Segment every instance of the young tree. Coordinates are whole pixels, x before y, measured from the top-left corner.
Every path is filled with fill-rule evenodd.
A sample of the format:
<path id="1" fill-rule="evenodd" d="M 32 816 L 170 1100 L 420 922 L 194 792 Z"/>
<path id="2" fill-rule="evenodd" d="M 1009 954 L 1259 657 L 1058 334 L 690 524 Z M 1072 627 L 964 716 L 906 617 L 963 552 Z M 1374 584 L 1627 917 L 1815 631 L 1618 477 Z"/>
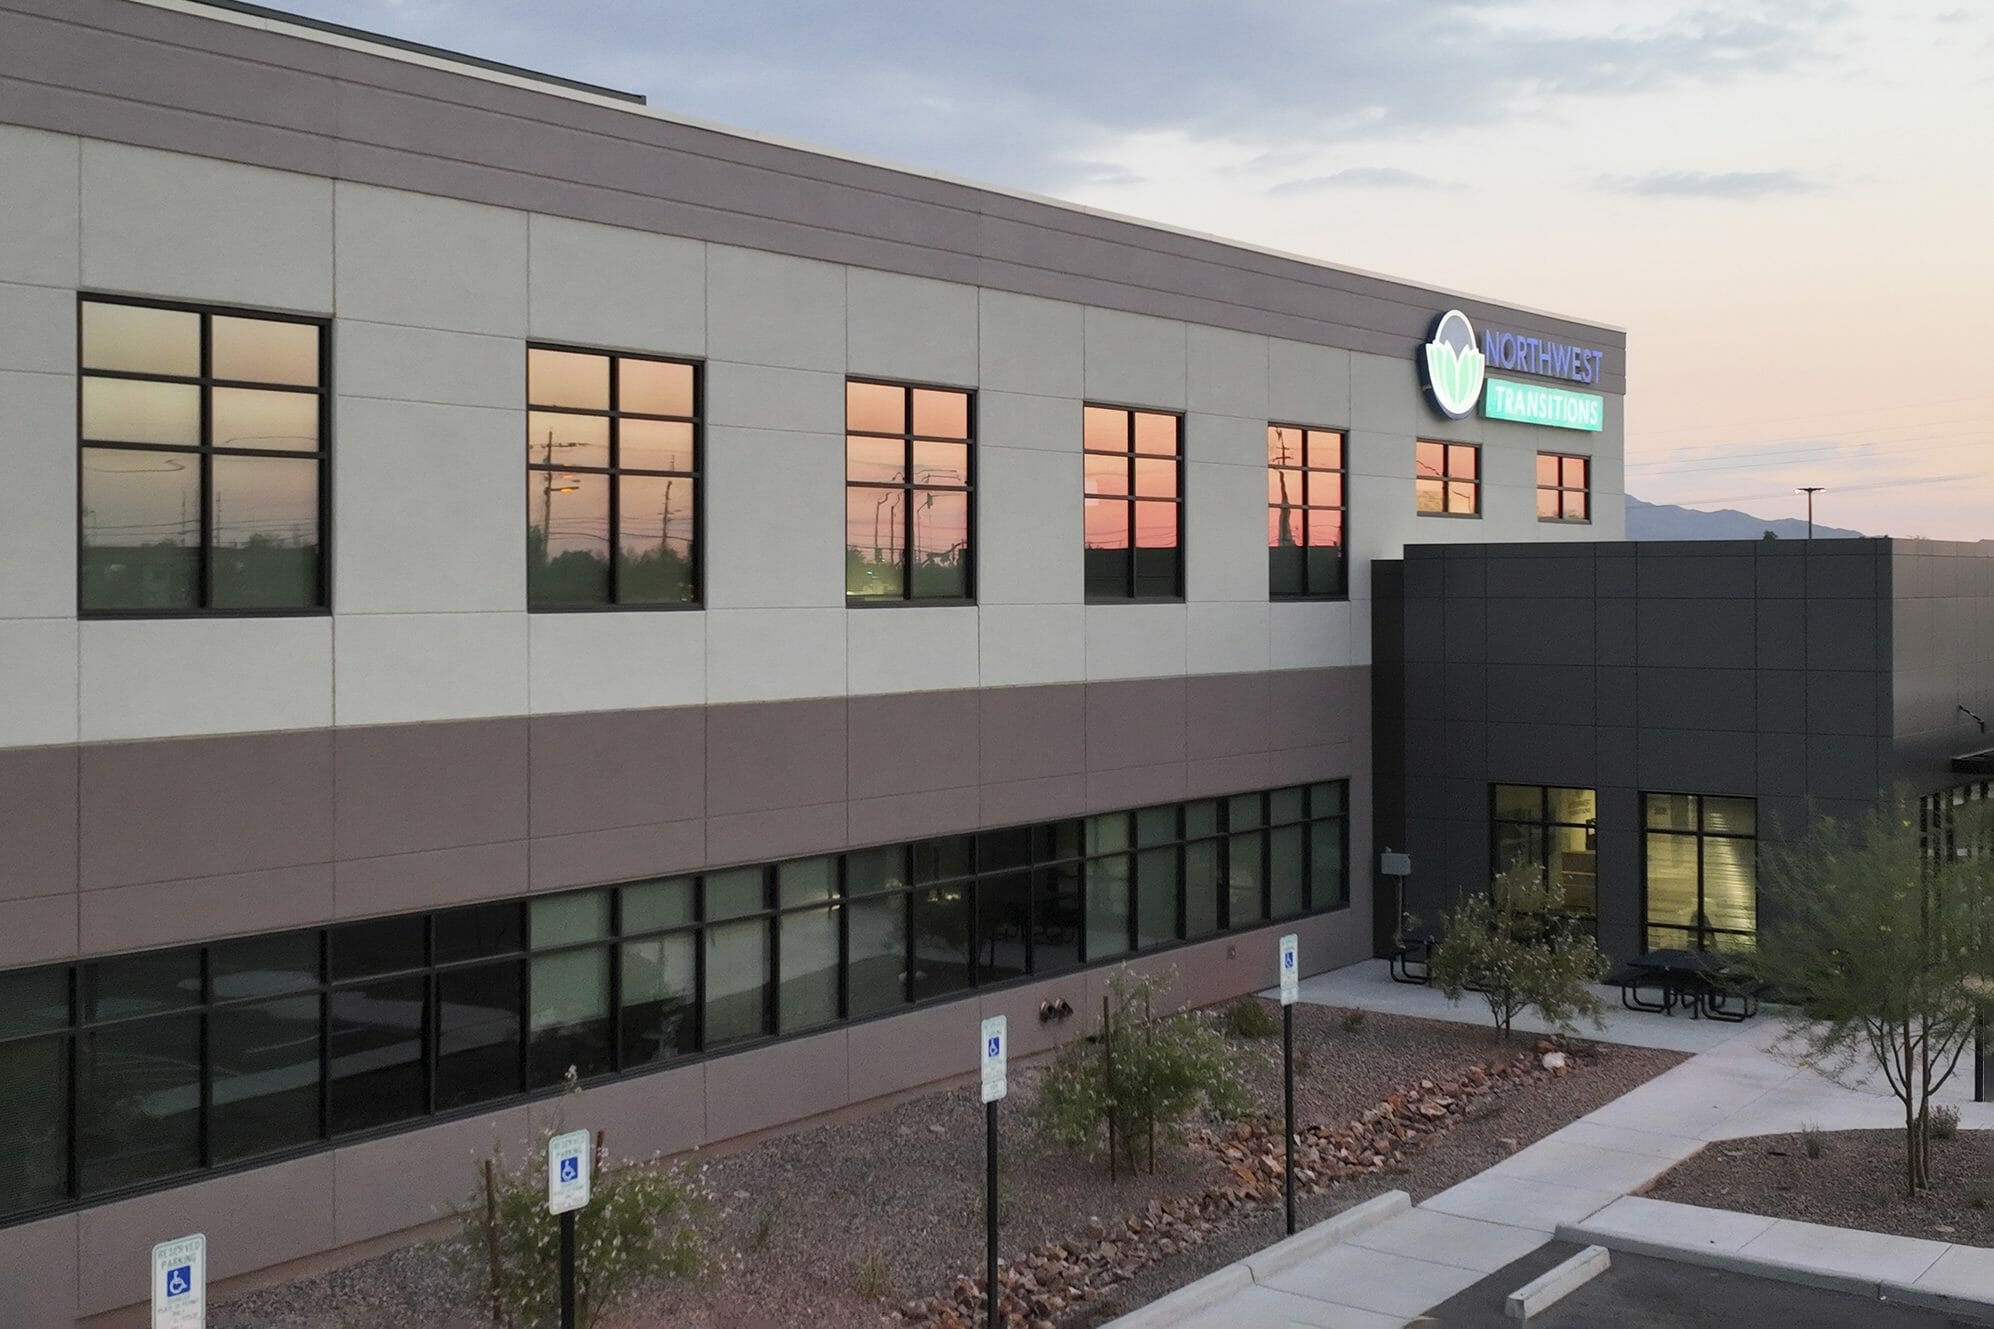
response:
<path id="1" fill-rule="evenodd" d="M 1515 1016 L 1531 1008 L 1559 1029 L 1574 1033 L 1580 1017 L 1603 1028 L 1604 1005 L 1592 986 L 1604 975 L 1608 964 L 1590 936 L 1584 935 L 1557 911 L 1561 898 L 1535 864 L 1518 864 L 1500 873 L 1487 893 L 1472 896 L 1442 918 L 1443 938 L 1434 946 L 1429 968 L 1432 983 L 1453 1001 L 1472 990 L 1484 997 L 1497 1030 L 1507 1039 Z"/>
<path id="2" fill-rule="evenodd" d="M 1069 1044 L 1041 1079 L 1031 1113 L 1046 1135 L 1064 1148 L 1085 1148 L 1107 1136 L 1111 1169 L 1120 1161 L 1134 1171 L 1146 1147 L 1149 1170 L 1154 1172 L 1156 1135 L 1179 1140 L 1186 1114 L 1198 1107 L 1219 1118 L 1246 1116 L 1255 1107 L 1223 1038 L 1206 1018 L 1190 1013 L 1156 1015 L 1153 1006 L 1174 981 L 1174 973 L 1142 976 L 1122 966 L 1110 976 L 1107 1009 L 1094 1039 Z"/>
<path id="3" fill-rule="evenodd" d="M 1954 1073 L 1974 1034 L 1979 992 L 1994 973 L 1994 862 L 1931 851 L 1915 795 L 1901 789 L 1866 816 L 1848 821 L 1818 818 L 1803 841 L 1788 847 L 1763 847 L 1762 881 L 1767 905 L 1754 966 L 1760 976 L 1795 1007 L 1787 1039 L 1808 1062 L 1833 1079 L 1879 1071 L 1904 1109 L 1906 1189 L 1913 1196 L 1930 1185 L 1930 1118 L 1932 1098 Z"/>

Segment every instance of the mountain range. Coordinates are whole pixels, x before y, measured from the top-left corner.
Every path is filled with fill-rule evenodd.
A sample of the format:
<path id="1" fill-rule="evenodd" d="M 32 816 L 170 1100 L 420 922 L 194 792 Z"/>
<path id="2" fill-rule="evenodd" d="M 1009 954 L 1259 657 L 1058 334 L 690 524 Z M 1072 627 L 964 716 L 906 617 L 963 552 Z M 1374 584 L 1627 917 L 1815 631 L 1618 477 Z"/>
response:
<path id="1" fill-rule="evenodd" d="M 1805 518 L 1767 519 L 1733 509 L 1707 511 L 1666 504 L 1649 504 L 1629 495 L 1625 499 L 1626 537 L 1631 540 L 1722 540 L 1761 539 L 1769 531 L 1781 539 L 1805 539 L 1808 533 Z M 1815 538 L 1863 538 L 1863 532 L 1816 523 L 1812 531 Z"/>

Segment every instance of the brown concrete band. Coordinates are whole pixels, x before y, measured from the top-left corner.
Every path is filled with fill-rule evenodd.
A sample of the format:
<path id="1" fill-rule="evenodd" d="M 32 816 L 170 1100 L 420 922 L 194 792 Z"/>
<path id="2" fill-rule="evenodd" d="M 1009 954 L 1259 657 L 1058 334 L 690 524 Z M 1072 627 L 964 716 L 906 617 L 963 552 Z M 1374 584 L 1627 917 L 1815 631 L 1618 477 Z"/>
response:
<path id="1" fill-rule="evenodd" d="M 1440 310 L 1456 304 L 1474 320 L 1606 349 L 1600 391 L 1625 392 L 1623 332 L 1423 290 L 1408 283 L 1335 269 L 957 183 L 727 134 L 253 27 L 117 0 L 0 0 L 0 122 L 1068 301 L 1408 359 Z"/>
<path id="2" fill-rule="evenodd" d="M 1354 821 L 1364 822 L 1368 790 L 1369 668 L 1331 668 L 326 729 L 0 750 L 0 969 L 753 861 L 1332 778 L 1352 778 Z"/>

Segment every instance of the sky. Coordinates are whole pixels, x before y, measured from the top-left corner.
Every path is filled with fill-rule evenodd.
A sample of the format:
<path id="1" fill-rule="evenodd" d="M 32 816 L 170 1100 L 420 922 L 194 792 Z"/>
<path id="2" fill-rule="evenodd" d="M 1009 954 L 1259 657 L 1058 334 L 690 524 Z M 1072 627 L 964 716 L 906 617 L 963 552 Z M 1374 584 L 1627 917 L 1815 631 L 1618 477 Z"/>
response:
<path id="1" fill-rule="evenodd" d="M 662 110 L 1115 211 L 1627 329 L 1627 490 L 1642 500 L 1803 516 L 1799 485 L 1819 485 L 1817 520 L 1878 535 L 1994 539 L 1994 215 L 1994 4 L 1987 0 L 1820 0 L 1552 3 L 1535 0 L 1012 0 L 998 5 L 893 0 L 278 0 L 292 11 L 641 93 Z"/>

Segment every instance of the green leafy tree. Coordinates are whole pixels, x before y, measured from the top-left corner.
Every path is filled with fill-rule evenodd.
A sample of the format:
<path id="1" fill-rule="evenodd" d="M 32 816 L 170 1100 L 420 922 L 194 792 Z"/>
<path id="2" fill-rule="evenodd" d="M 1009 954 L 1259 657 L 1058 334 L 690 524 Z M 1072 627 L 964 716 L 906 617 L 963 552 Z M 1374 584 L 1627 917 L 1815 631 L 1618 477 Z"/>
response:
<path id="1" fill-rule="evenodd" d="M 1762 847 L 1762 883 L 1767 906 L 1753 965 L 1758 975 L 1792 1004 L 1786 1046 L 1823 1074 L 1838 1080 L 1879 1072 L 1904 1109 L 1906 1191 L 1913 1196 L 1930 1186 L 1932 1097 L 1951 1079 L 1974 1035 L 1978 1006 L 1994 972 L 1994 861 L 1929 852 L 1916 796 L 1900 789 L 1863 817 L 1845 821 L 1817 818 L 1803 841 Z"/>
<path id="2" fill-rule="evenodd" d="M 589 1204 L 576 1214 L 577 1322 L 586 1329 L 601 1324 L 612 1309 L 630 1299 L 645 1281 L 656 1277 L 691 1278 L 704 1269 L 706 1258 L 697 1225 L 711 1204 L 700 1180 L 683 1167 L 666 1166 L 656 1159 L 608 1166 L 607 1153 L 597 1141 Z M 479 1164 L 476 1190 L 460 1211 L 464 1240 L 452 1250 L 459 1267 L 480 1290 L 493 1324 L 509 1329 L 545 1329 L 560 1323 L 560 1219 L 547 1210 L 546 1142 L 564 1129 L 557 1120 L 541 1131 L 518 1165 L 509 1163 L 500 1147 Z"/>
<path id="3" fill-rule="evenodd" d="M 1242 1117 L 1256 1110 L 1223 1037 L 1208 1019 L 1195 1013 L 1155 1014 L 1156 1003 L 1174 982 L 1174 972 L 1143 976 L 1122 966 L 1110 976 L 1107 1009 L 1093 1039 L 1068 1045 L 1041 1079 L 1031 1113 L 1043 1132 L 1059 1146 L 1080 1149 L 1108 1143 L 1111 1167 L 1119 1162 L 1134 1170 L 1146 1152 L 1149 1171 L 1154 1171 L 1157 1134 L 1174 1144 L 1182 1142 L 1185 1118 L 1196 1109 L 1218 1118 Z"/>
<path id="4" fill-rule="evenodd" d="M 1487 893 L 1474 895 L 1440 919 L 1444 937 L 1434 946 L 1430 966 L 1431 982 L 1455 1002 L 1471 990 L 1485 999 L 1496 1027 L 1506 1039 L 1516 1016 L 1532 1008 L 1552 1026 L 1573 1033 L 1580 1018 L 1603 1028 L 1605 1006 L 1592 986 L 1605 974 L 1608 963 L 1593 941 L 1558 911 L 1563 899 L 1534 864 L 1518 864 L 1499 874 Z"/>

